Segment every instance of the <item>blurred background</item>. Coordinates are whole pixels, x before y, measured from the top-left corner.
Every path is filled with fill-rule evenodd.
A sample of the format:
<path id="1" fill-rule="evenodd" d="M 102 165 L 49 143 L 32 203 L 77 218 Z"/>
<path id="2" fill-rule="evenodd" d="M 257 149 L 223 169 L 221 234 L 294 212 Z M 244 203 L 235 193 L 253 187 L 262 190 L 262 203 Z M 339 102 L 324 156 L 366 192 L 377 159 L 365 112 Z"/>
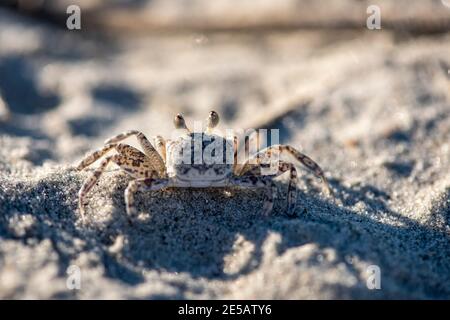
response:
<path id="1" fill-rule="evenodd" d="M 110 135 L 125 129 L 136 128 L 150 134 L 170 134 L 173 114 L 183 112 L 190 121 L 204 119 L 208 110 L 215 109 L 221 114 L 224 127 L 243 128 L 251 127 L 280 128 L 283 142 L 294 141 L 297 133 L 311 125 L 318 143 L 326 143 L 339 137 L 339 143 L 362 139 L 371 117 L 386 115 L 389 123 L 393 105 L 398 112 L 411 100 L 434 100 L 428 93 L 416 93 L 418 82 L 406 79 L 410 71 L 425 84 L 432 77 L 443 95 L 448 94 L 449 53 L 447 32 L 450 26 L 450 7 L 445 0 L 415 1 L 321 1 L 299 0 L 266 1 L 141 0 L 91 1 L 2 0 L 0 8 L 0 58 L 1 132 L 13 136 L 30 136 L 51 145 L 46 155 L 48 159 L 63 160 L 72 159 Z M 381 10 L 381 30 L 370 30 L 366 27 L 367 7 L 376 4 Z M 66 24 L 69 5 L 78 5 L 81 11 L 81 30 L 68 30 Z M 370 116 L 358 116 L 364 105 Z M 405 87 L 389 93 L 387 88 Z"/>

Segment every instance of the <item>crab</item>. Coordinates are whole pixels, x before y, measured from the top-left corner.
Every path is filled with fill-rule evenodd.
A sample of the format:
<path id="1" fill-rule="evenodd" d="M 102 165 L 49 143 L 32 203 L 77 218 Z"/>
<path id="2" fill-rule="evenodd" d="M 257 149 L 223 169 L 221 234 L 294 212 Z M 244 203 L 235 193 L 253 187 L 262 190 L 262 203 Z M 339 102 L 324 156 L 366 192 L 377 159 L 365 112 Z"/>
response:
<path id="1" fill-rule="evenodd" d="M 115 154 L 105 156 L 98 166 L 85 181 L 79 191 L 79 212 L 84 220 L 85 214 L 86 196 L 96 183 L 109 164 L 114 163 L 133 178 L 129 183 L 124 193 L 127 215 L 132 218 L 137 212 L 135 204 L 135 194 L 139 191 L 155 191 L 167 188 L 205 188 L 222 187 L 265 188 L 265 196 L 261 214 L 267 215 L 273 210 L 273 200 L 277 189 L 273 179 L 286 172 L 290 172 L 287 194 L 287 213 L 293 215 L 297 201 L 297 170 L 293 163 L 271 158 L 273 154 L 283 155 L 289 155 L 322 180 L 326 193 L 332 194 L 322 168 L 309 157 L 289 145 L 273 145 L 258 151 L 240 164 L 237 159 L 238 147 L 238 140 L 236 136 L 230 139 L 214 134 L 213 129 L 219 124 L 219 116 L 217 112 L 211 111 L 206 120 L 206 131 L 196 133 L 189 130 L 182 115 L 178 113 L 174 119 L 174 126 L 180 133 L 176 139 L 166 141 L 160 136 L 155 136 L 152 144 L 141 131 L 129 130 L 106 140 L 103 147 L 89 154 L 79 162 L 75 169 L 83 170 L 115 149 Z M 181 161 L 183 150 L 194 151 L 195 140 L 198 136 L 202 137 L 200 146 L 203 153 L 212 141 L 222 143 L 224 152 L 216 161 L 209 161 L 190 158 L 196 152 L 191 152 L 188 161 Z M 142 150 L 119 142 L 132 136 L 136 137 Z M 268 163 L 278 169 L 270 174 L 263 174 L 264 166 Z M 225 154 L 232 149 L 232 160 L 224 163 Z"/>

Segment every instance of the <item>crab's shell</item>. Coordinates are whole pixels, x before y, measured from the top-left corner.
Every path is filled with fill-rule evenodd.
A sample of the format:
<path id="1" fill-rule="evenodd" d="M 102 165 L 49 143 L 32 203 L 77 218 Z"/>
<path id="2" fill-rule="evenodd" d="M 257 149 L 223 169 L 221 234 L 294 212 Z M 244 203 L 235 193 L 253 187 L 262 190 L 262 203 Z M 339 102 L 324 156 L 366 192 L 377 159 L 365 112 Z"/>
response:
<path id="1" fill-rule="evenodd" d="M 168 142 L 166 149 L 166 154 L 167 160 L 166 164 L 168 176 L 176 180 L 181 184 L 188 186 L 199 187 L 207 187 L 213 184 L 216 185 L 221 182 L 225 183 L 232 174 L 233 170 L 233 162 L 234 150 L 233 143 L 222 137 L 214 134 L 200 133 L 190 133 Z"/>

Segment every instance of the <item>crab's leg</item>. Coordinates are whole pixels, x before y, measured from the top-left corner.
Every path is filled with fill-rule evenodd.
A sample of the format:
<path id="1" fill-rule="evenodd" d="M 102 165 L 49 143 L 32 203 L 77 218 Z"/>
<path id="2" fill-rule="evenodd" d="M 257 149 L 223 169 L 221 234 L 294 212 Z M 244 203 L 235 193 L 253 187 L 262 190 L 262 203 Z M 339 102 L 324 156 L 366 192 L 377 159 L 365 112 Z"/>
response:
<path id="1" fill-rule="evenodd" d="M 135 193 L 139 191 L 154 191 L 162 189 L 169 185 L 169 179 L 154 179 L 150 178 L 140 179 L 134 180 L 129 183 L 126 189 L 124 194 L 127 214 L 129 218 L 135 216 L 137 210 L 136 210 L 134 198 Z"/>
<path id="2" fill-rule="evenodd" d="M 281 162 L 280 161 L 279 166 L 280 173 L 283 172 L 289 171 L 290 173 L 290 177 L 288 187 L 288 192 L 287 196 L 288 198 L 287 203 L 288 201 L 287 213 L 291 216 L 294 212 L 296 207 L 297 201 L 298 192 L 297 187 L 298 181 L 296 168 L 295 167 L 292 163 Z"/>
<path id="3" fill-rule="evenodd" d="M 256 146 L 259 150 L 260 146 L 260 140 L 259 131 L 255 131 L 257 132 L 253 132 L 253 134 L 249 135 L 245 135 L 244 142 L 245 149 L 246 155 L 250 152 L 250 149 L 251 143 L 256 143 Z"/>
<path id="4" fill-rule="evenodd" d="M 85 214 L 84 206 L 85 204 L 85 198 L 88 193 L 96 183 L 107 166 L 111 161 L 117 161 L 120 159 L 120 155 L 115 155 L 109 156 L 102 160 L 99 166 L 85 181 L 79 191 L 78 196 L 79 208 L 79 212 L 84 220 Z"/>
<path id="5" fill-rule="evenodd" d="M 156 149 L 162 158 L 165 163 L 166 161 L 166 143 L 165 139 L 161 136 L 158 135 L 153 138 L 153 139 L 155 146 Z"/>
<path id="6" fill-rule="evenodd" d="M 77 170 L 81 170 L 85 168 L 99 159 L 104 155 L 117 146 L 117 144 L 106 144 L 104 147 L 89 154 L 81 160 L 77 166 L 76 167 Z"/>
<path id="7" fill-rule="evenodd" d="M 235 151 L 234 156 L 234 171 L 237 176 L 243 168 L 245 162 L 244 160 L 248 158 L 250 151 L 250 145 L 256 146 L 259 150 L 260 142 L 259 131 L 254 131 L 249 135 L 246 133 L 244 137 L 244 142 L 241 144 L 239 144 L 239 138 L 236 136 L 234 136 L 235 143 L 234 144 Z"/>
<path id="8" fill-rule="evenodd" d="M 124 132 L 113 137 L 105 141 L 105 144 L 110 144 L 117 143 L 133 135 L 135 135 L 137 139 L 145 154 L 150 158 L 153 165 L 156 171 L 158 171 L 161 176 L 165 171 L 165 166 L 163 158 L 160 154 L 153 146 L 143 133 L 139 131 L 135 130 L 130 130 L 125 132 Z"/>
<path id="9" fill-rule="evenodd" d="M 288 145 L 275 145 L 264 149 L 259 152 L 250 159 L 245 162 L 239 174 L 241 175 L 247 171 L 249 167 L 252 168 L 252 160 L 259 164 L 266 159 L 270 159 L 273 154 L 279 153 L 279 155 L 287 154 L 292 156 L 305 167 L 312 172 L 321 179 L 324 185 L 325 190 L 328 194 L 332 194 L 332 192 L 323 171 L 317 163 L 307 156 L 294 148 Z"/>
<path id="10" fill-rule="evenodd" d="M 274 175 L 270 176 L 274 178 L 288 171 L 289 171 L 290 175 L 289 180 L 287 198 L 287 213 L 291 216 L 294 212 L 296 207 L 297 201 L 298 192 L 297 187 L 298 182 L 297 171 L 294 165 L 290 163 L 282 161 L 278 161 L 278 172 Z M 250 175 L 261 175 L 262 173 L 261 165 L 255 165 L 247 171 L 242 174 L 243 176 Z"/>
<path id="11" fill-rule="evenodd" d="M 150 159 L 147 156 L 137 149 L 125 144 L 119 144 L 114 147 L 120 154 L 109 156 L 103 159 L 100 164 L 83 184 L 79 192 L 79 208 L 80 214 L 84 217 L 85 209 L 84 211 L 85 198 L 88 193 L 96 183 L 110 162 L 113 162 L 126 172 L 135 178 L 147 178 L 153 175 L 159 175 L 154 169 Z"/>
<path id="12" fill-rule="evenodd" d="M 165 176 L 164 172 L 162 173 L 155 168 L 154 164 L 150 158 L 139 150 L 129 145 L 123 144 L 118 144 L 115 149 L 120 153 L 121 157 L 116 163 L 119 167 L 129 174 L 135 178 L 147 178 L 153 175 L 163 177 Z"/>
<path id="13" fill-rule="evenodd" d="M 233 171 L 234 173 L 238 172 L 239 168 L 238 163 L 238 147 L 239 149 L 238 137 L 235 135 L 234 134 L 233 140 L 234 156 L 233 154 L 234 160 Z"/>
<path id="14" fill-rule="evenodd" d="M 265 188 L 266 190 L 263 208 L 262 209 L 262 215 L 267 215 L 273 210 L 274 197 L 277 191 L 275 183 L 272 181 L 272 177 L 268 176 L 260 176 L 250 175 L 246 176 L 236 177 L 231 180 L 231 184 L 237 186 L 241 187 L 254 188 Z"/>

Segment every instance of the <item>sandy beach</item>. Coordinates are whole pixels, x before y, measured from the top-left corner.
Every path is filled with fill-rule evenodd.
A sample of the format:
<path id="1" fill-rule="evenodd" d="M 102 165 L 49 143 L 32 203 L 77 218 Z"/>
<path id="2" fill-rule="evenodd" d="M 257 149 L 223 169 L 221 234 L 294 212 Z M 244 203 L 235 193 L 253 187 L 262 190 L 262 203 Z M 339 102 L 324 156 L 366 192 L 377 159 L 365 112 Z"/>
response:
<path id="1" fill-rule="evenodd" d="M 431 10 L 439 11 L 439 20 L 423 18 L 399 28 L 395 22 L 402 10 L 395 6 L 385 15 L 390 27 L 372 31 L 364 27 L 367 14 L 350 11 L 345 28 L 292 26 L 292 15 L 282 29 L 262 24 L 263 31 L 252 30 L 261 22 L 241 26 L 241 30 L 227 30 L 233 23 L 216 26 L 190 25 L 192 32 L 139 32 L 116 21 L 114 26 L 98 18 L 95 32 L 73 31 L 8 8 L 0 7 L 0 299 L 450 299 L 450 34 L 450 8 L 436 0 Z M 212 108 L 221 115 L 220 128 L 279 128 L 281 143 L 293 145 L 321 165 L 336 197 L 326 197 L 317 178 L 299 167 L 299 196 L 295 215 L 286 215 L 287 176 L 277 179 L 277 197 L 272 215 L 261 216 L 264 193 L 256 189 L 173 189 L 136 194 L 139 215 L 135 224 L 129 226 L 125 211 L 124 191 L 131 178 L 112 164 L 89 195 L 84 223 L 77 209 L 78 191 L 93 169 L 79 172 L 73 168 L 85 154 L 102 146 L 105 139 L 128 129 L 140 130 L 150 137 L 158 134 L 170 138 L 174 114 L 184 113 L 188 125 L 203 120 Z M 68 268 L 75 265 L 81 270 L 81 289 L 71 290 L 67 288 Z M 381 289 L 367 288 L 370 266 L 380 267 Z M 170 20 L 161 20 L 161 28 L 173 25 Z M 139 147 L 132 137 L 125 142 Z"/>

